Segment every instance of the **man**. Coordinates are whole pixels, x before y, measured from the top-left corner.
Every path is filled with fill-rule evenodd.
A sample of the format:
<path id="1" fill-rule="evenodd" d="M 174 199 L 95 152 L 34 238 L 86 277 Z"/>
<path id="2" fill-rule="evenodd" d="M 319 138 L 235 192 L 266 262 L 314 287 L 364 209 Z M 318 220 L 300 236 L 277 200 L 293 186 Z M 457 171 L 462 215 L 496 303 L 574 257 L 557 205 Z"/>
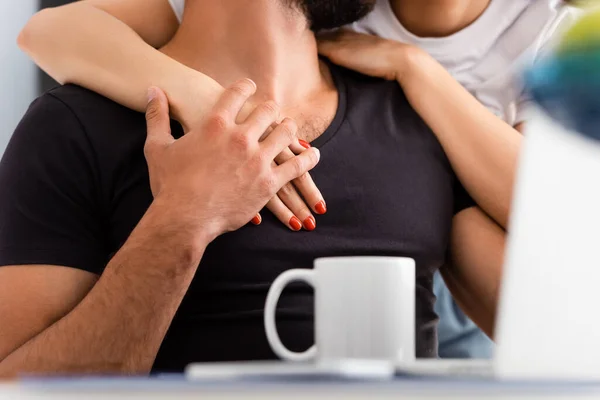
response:
<path id="1" fill-rule="evenodd" d="M 268 0 L 188 1 L 181 29 L 164 51 L 187 66 L 203 71 L 225 86 L 245 76 L 257 83 L 258 91 L 248 80 L 235 84 L 216 104 L 211 117 L 183 137 L 179 126 L 170 127 L 177 140 L 170 137 L 166 96 L 155 89 L 151 90 L 144 161 L 145 124 L 141 116 L 81 88 L 70 86 L 52 91 L 34 104 L 13 137 L 0 169 L 0 245 L 0 279 L 0 318 L 7 327 L 0 330 L 0 376 L 11 376 L 21 373 L 146 373 L 150 371 L 181 371 L 189 362 L 272 359 L 262 326 L 262 310 L 268 286 L 279 273 L 293 267 L 309 267 L 315 257 L 358 254 L 409 256 L 417 260 L 417 356 L 430 357 L 437 355 L 432 274 L 446 262 L 449 247 L 453 263 L 443 270 L 460 303 L 489 334 L 492 330 L 504 234 L 462 191 L 436 138 L 411 108 L 397 85 L 364 77 L 319 61 L 313 29 L 338 27 L 366 14 L 373 2 L 364 0 Z M 334 210 L 321 218 L 318 232 L 291 233 L 266 214 L 261 228 L 242 227 L 284 183 L 302 175 L 315 164 L 318 152 L 313 149 L 275 168 L 270 163 L 290 143 L 298 125 L 298 136 L 321 148 L 321 161 L 313 176 Z M 281 299 L 278 327 L 286 346 L 299 351 L 313 343 L 312 294 L 299 286 Z M 260 143 L 261 134 L 279 117 L 272 101 L 259 106 L 241 125 L 234 122 L 246 99 L 254 93 L 253 100 L 274 99 L 297 124 L 287 118 Z"/>

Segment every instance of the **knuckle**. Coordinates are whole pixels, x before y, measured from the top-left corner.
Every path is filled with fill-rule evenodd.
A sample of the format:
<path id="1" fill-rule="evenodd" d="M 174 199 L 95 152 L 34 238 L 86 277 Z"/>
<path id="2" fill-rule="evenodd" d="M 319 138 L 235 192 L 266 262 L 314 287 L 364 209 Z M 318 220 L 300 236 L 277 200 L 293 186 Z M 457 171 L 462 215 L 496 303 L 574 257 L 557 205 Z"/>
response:
<path id="1" fill-rule="evenodd" d="M 148 106 L 145 113 L 147 122 L 148 121 L 153 121 L 161 117 L 161 111 L 160 104 L 156 101 L 152 101 Z"/>
<path id="2" fill-rule="evenodd" d="M 250 145 L 250 139 L 248 135 L 244 132 L 238 132 L 231 136 L 231 142 L 234 149 L 241 151 L 245 151 L 249 149 Z"/>
<path id="3" fill-rule="evenodd" d="M 265 115 L 273 119 L 277 119 L 279 115 L 280 111 L 280 108 L 278 104 L 273 101 L 268 101 L 264 103 L 263 103 L 259 106 L 260 108 L 260 113 Z"/>
<path id="4" fill-rule="evenodd" d="M 252 82 L 248 79 L 243 79 L 230 86 L 227 90 L 231 93 L 241 96 L 250 96 L 255 88 Z"/>
<path id="5" fill-rule="evenodd" d="M 310 179 L 310 174 L 307 172 L 305 172 L 295 179 L 295 182 L 299 185 L 305 185 L 309 183 L 311 178 Z"/>
<path id="6" fill-rule="evenodd" d="M 146 143 L 143 148 L 144 156 L 146 159 L 147 160 L 149 159 L 153 151 L 153 149 L 151 145 L 147 142 Z"/>
<path id="7" fill-rule="evenodd" d="M 271 174 L 266 174 L 261 180 L 260 186 L 262 191 L 264 195 L 268 196 L 272 196 L 273 194 L 277 192 L 277 181 L 273 175 Z"/>
<path id="8" fill-rule="evenodd" d="M 304 163 L 300 157 L 296 156 L 291 160 L 292 164 L 292 169 L 295 176 L 298 177 L 302 175 L 305 171 L 304 167 Z"/>
<path id="9" fill-rule="evenodd" d="M 280 126 L 282 133 L 290 143 L 294 140 L 296 139 L 297 134 L 297 130 L 298 128 L 296 122 L 290 119 L 285 119 Z"/>
<path id="10" fill-rule="evenodd" d="M 227 129 L 228 129 L 229 125 L 227 117 L 222 113 L 216 113 L 211 116 L 208 120 L 207 124 L 209 129 L 211 130 L 218 131 L 223 131 Z"/>
<path id="11" fill-rule="evenodd" d="M 287 183 L 280 189 L 279 193 L 284 196 L 290 197 L 291 196 L 295 193 L 295 189 L 293 185 L 291 183 Z"/>
<path id="12" fill-rule="evenodd" d="M 263 167 L 270 166 L 273 161 L 270 157 L 267 152 L 263 151 L 259 151 L 256 155 L 256 161 L 259 167 Z"/>

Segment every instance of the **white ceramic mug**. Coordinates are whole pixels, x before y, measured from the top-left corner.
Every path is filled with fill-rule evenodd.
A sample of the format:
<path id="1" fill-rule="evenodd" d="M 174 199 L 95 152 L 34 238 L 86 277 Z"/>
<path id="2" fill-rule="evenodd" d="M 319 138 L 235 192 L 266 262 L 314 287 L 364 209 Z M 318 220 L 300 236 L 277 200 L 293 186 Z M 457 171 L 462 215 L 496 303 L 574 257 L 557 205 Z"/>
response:
<path id="1" fill-rule="evenodd" d="M 266 301 L 264 319 L 266 334 L 271 347 L 277 356 L 287 361 L 334 361 L 342 359 L 359 359 L 386 360 L 394 362 L 412 362 L 415 358 L 415 261 L 409 258 L 381 257 L 340 257 L 316 259 L 314 270 L 306 269 L 288 270 L 279 276 L 271 286 Z M 280 296 L 285 286 L 294 281 L 303 281 L 314 287 L 315 295 L 315 334 L 316 344 L 303 353 L 292 352 L 282 344 L 276 328 L 275 311 Z"/>

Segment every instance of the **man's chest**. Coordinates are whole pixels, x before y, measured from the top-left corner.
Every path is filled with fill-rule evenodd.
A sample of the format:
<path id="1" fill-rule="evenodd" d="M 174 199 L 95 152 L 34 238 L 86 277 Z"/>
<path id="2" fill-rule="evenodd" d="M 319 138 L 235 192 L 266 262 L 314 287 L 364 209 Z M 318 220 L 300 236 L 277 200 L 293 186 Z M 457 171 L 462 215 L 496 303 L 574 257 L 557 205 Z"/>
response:
<path id="1" fill-rule="evenodd" d="M 257 227 L 249 225 L 237 231 L 223 235 L 211 244 L 206 252 L 199 271 L 205 282 L 244 282 L 250 284 L 270 283 L 279 273 L 289 268 L 310 267 L 316 257 L 347 255 L 392 255 L 416 258 L 421 273 L 429 274 L 444 262 L 452 216 L 453 177 L 447 166 L 447 162 L 434 143 L 419 137 L 400 140 L 392 135 L 371 138 L 356 134 L 351 127 L 343 127 L 321 147 L 321 162 L 311 173 L 329 206 L 327 214 L 317 217 L 317 229 L 313 232 L 292 232 L 272 216 L 268 210 L 263 210 L 263 223 Z M 130 170 L 124 170 L 117 188 L 113 188 L 110 218 L 110 242 L 114 252 L 124 243 L 152 200 L 143 157 L 134 162 L 141 165 Z"/>

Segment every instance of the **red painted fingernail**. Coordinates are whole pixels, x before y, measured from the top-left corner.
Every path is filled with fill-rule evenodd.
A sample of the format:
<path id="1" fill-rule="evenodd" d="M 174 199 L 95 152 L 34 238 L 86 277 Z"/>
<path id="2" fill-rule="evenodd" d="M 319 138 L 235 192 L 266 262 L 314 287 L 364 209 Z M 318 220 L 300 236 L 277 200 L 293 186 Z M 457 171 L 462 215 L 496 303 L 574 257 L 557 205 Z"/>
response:
<path id="1" fill-rule="evenodd" d="M 315 211 L 319 214 L 325 214 L 327 211 L 327 209 L 325 201 L 322 200 L 315 205 Z"/>
<path id="2" fill-rule="evenodd" d="M 290 219 L 289 224 L 294 231 L 299 231 L 301 228 L 302 230 L 302 224 L 299 219 L 295 216 L 294 216 Z"/>
<path id="3" fill-rule="evenodd" d="M 316 230 L 316 222 L 314 218 L 315 217 L 310 216 L 304 220 L 304 228 L 308 231 L 313 231 L 315 228 Z"/>
<path id="4" fill-rule="evenodd" d="M 300 139 L 298 140 L 300 145 L 307 149 L 311 148 L 310 142 L 309 144 L 307 141 Z"/>
<path id="5" fill-rule="evenodd" d="M 251 221 L 252 224 L 256 225 L 260 225 L 262 221 L 262 218 L 258 213 Z"/>

